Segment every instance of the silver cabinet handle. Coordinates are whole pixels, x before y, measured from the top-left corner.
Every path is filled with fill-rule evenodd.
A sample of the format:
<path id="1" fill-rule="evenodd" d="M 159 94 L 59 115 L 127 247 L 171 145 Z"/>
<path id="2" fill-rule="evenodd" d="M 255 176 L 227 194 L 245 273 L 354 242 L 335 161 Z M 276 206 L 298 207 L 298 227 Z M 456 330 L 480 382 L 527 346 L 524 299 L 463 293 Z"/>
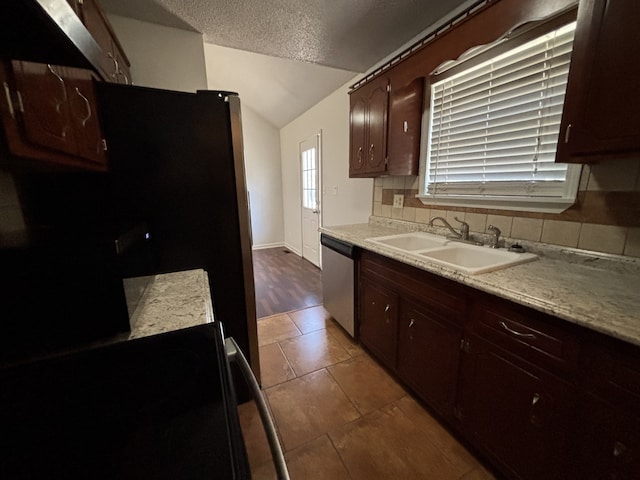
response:
<path id="1" fill-rule="evenodd" d="M 624 444 L 618 441 L 614 442 L 613 455 L 614 457 L 618 457 L 622 456 L 626 452 L 627 448 Z"/>
<path id="2" fill-rule="evenodd" d="M 519 337 L 526 338 L 537 338 L 534 334 L 518 332 L 508 327 L 506 323 L 502 320 L 499 324 L 504 330 L 510 333 Z"/>
<path id="3" fill-rule="evenodd" d="M 567 144 L 569 143 L 571 127 L 572 127 L 572 124 L 568 124 L 568 126 L 566 127 L 564 139 L 564 143 Z"/>
<path id="4" fill-rule="evenodd" d="M 288 480 L 290 479 L 284 456 L 277 435 L 274 423 L 257 381 L 244 355 L 233 338 L 225 338 L 225 349 L 228 359 L 235 362 L 239 366 L 243 376 L 249 386 L 256 403 L 267 437 L 275 465 L 278 480 Z"/>
<path id="5" fill-rule="evenodd" d="M 412 318 L 409 323 L 408 327 L 410 328 L 413 327 L 414 323 L 415 325 L 415 320 Z"/>
<path id="6" fill-rule="evenodd" d="M 82 118 L 81 121 L 83 127 L 85 126 L 87 121 L 91 118 L 92 114 L 90 103 L 87 98 L 82 94 L 78 88 L 79 87 L 75 87 L 75 91 L 77 95 L 81 97 L 84 100 L 87 111 L 87 113 L 86 117 Z"/>
<path id="7" fill-rule="evenodd" d="M 125 84 L 127 85 L 131 84 L 131 83 L 128 77 L 124 72 L 120 71 L 121 72 L 118 72 L 124 79 Z"/>
<path id="8" fill-rule="evenodd" d="M 48 69 L 52 75 L 53 75 L 58 79 L 61 84 L 62 94 L 63 94 L 62 99 L 63 100 L 57 101 L 56 99 L 56 107 L 55 107 L 57 112 L 60 112 L 60 106 L 67 101 L 67 94 L 64 80 L 53 68 L 50 64 L 47 64 Z"/>
<path id="9" fill-rule="evenodd" d="M 534 393 L 533 397 L 532 398 L 532 405 L 536 405 L 539 401 L 540 399 L 540 395 L 538 393 Z"/>
<path id="10" fill-rule="evenodd" d="M 15 113 L 12 101 L 11 96 L 10 90 L 8 85 L 7 82 L 2 82 L 4 83 L 4 87 L 7 104 L 8 104 L 9 112 L 12 118 L 15 118 Z"/>
<path id="11" fill-rule="evenodd" d="M 385 307 L 384 312 L 387 313 L 390 309 L 391 305 L 390 307 L 390 304 L 387 304 Z"/>

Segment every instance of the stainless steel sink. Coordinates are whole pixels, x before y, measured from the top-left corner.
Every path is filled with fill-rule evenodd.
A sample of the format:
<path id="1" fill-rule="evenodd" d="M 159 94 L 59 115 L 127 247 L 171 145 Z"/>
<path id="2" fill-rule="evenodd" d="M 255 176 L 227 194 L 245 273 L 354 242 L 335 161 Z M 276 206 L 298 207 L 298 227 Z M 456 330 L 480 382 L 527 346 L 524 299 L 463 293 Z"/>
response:
<path id="1" fill-rule="evenodd" d="M 537 255 L 530 253 L 522 253 L 510 252 L 504 249 L 498 249 L 461 243 L 436 235 L 423 232 L 412 232 L 401 234 L 369 238 L 366 240 L 371 242 L 420 259 L 425 260 L 459 271 L 469 274 L 479 274 L 497 270 L 532 261 L 537 259 Z"/>

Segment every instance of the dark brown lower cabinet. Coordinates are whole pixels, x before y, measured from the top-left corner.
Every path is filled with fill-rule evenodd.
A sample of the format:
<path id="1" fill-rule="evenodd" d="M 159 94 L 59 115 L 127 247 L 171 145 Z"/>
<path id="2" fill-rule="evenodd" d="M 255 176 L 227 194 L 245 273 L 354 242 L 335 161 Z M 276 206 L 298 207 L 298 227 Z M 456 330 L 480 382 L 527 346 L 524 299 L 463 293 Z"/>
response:
<path id="1" fill-rule="evenodd" d="M 587 395 L 582 403 L 579 415 L 582 420 L 577 428 L 576 460 L 573 465 L 575 474 L 574 478 L 620 480 L 632 480 L 640 478 L 640 417 L 631 414 L 625 409 L 608 401 L 603 400 L 591 395 Z"/>
<path id="2" fill-rule="evenodd" d="M 458 369 L 460 358 L 460 344 L 462 340 L 462 329 L 448 320 L 446 315 L 426 305 L 421 305 L 411 301 L 402 300 L 398 340 L 398 361 L 397 368 L 399 376 L 444 417 L 453 417 L 454 411 Z"/>
<path id="3" fill-rule="evenodd" d="M 389 367 L 395 367 L 398 297 L 398 295 L 389 290 L 363 281 L 361 302 L 362 310 L 359 333 L 361 341 L 381 360 Z"/>
<path id="4" fill-rule="evenodd" d="M 575 406 L 575 394 L 573 386 L 544 370 L 537 368 L 478 337 L 470 336 L 465 341 L 465 354 L 460 373 L 461 377 L 457 412 L 463 432 L 484 452 L 512 477 L 531 479 L 568 479 L 565 466 L 569 444 L 568 433 Z"/>
<path id="5" fill-rule="evenodd" d="M 473 447 L 505 478 L 520 480 L 623 480 L 640 479 L 640 348 L 537 311 L 457 283 L 371 252 L 363 251 L 359 263 L 359 321 L 361 343 L 436 413 L 445 424 Z"/>
<path id="6" fill-rule="evenodd" d="M 584 478 L 620 480 L 640 479 L 640 349 L 624 342 L 612 339 L 602 340 L 595 336 L 589 339 L 589 356 L 585 364 L 584 398 L 581 403 L 579 415 L 580 421 L 576 428 L 576 463 L 578 473 Z"/>

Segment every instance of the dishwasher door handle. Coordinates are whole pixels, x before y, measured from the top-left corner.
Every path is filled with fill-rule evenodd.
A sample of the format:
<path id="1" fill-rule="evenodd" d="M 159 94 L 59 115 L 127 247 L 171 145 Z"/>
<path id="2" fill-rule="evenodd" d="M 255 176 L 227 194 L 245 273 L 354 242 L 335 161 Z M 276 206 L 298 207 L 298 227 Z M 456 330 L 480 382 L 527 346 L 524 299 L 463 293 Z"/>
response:
<path id="1" fill-rule="evenodd" d="M 278 480 L 290 480 L 290 479 L 283 452 L 278 439 L 274 423 L 263 395 L 258 383 L 243 353 L 233 338 L 225 338 L 225 349 L 227 357 L 230 362 L 235 362 L 239 367 L 245 380 L 249 386 L 256 403 L 269 444 L 271 452 L 274 462 Z"/>

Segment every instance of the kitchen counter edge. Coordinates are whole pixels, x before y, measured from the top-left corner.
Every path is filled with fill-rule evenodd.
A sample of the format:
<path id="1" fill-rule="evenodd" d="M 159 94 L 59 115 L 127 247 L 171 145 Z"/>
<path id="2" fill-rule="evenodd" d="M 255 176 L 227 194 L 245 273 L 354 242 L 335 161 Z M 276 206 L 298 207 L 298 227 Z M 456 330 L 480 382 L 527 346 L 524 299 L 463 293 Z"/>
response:
<path id="1" fill-rule="evenodd" d="M 408 222 L 395 222 L 391 221 L 376 223 L 320 227 L 320 232 L 334 238 L 348 242 L 359 247 L 457 282 L 554 316 L 597 332 L 640 346 L 640 303 L 638 299 L 640 290 L 640 263 L 634 260 L 618 259 L 605 255 L 599 256 L 591 252 L 580 253 L 566 249 L 550 248 L 546 255 L 543 249 L 536 251 L 539 258 L 535 261 L 484 274 L 469 275 L 371 242 L 369 238 L 416 231 Z"/>

